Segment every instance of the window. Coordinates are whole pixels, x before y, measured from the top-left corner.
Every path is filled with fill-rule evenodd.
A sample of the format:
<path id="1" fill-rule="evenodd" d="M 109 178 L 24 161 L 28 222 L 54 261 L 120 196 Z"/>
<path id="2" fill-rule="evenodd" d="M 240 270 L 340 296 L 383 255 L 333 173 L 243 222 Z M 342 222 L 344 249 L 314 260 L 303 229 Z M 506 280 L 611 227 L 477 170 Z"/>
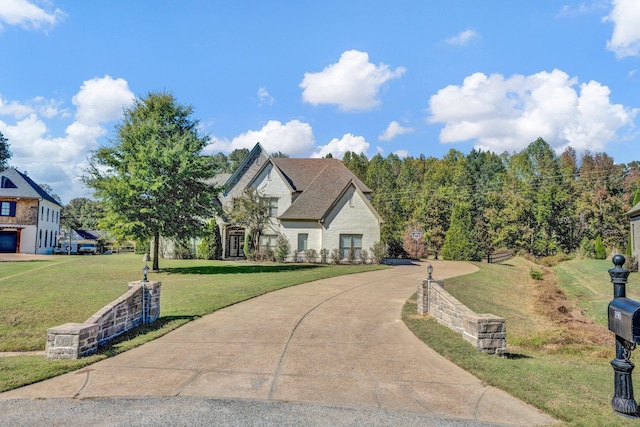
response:
<path id="1" fill-rule="evenodd" d="M 267 249 L 275 250 L 277 241 L 277 235 L 261 235 L 260 238 L 260 248 Z"/>
<path id="2" fill-rule="evenodd" d="M 40 219 L 41 221 L 44 220 L 44 208 L 42 205 L 41 210 L 41 214 Z"/>
<path id="3" fill-rule="evenodd" d="M 350 207 L 354 207 L 354 194 L 352 191 L 349 196 L 349 205 Z"/>
<path id="4" fill-rule="evenodd" d="M 0 188 L 17 188 L 17 186 L 8 178 L 4 176 L 2 176 L 0 182 Z"/>
<path id="5" fill-rule="evenodd" d="M 304 233 L 305 234 L 302 233 L 298 234 L 298 244 L 297 248 L 298 252 L 302 252 L 307 250 L 308 248 L 307 243 L 308 245 L 308 234 Z"/>
<path id="6" fill-rule="evenodd" d="M 42 230 L 39 230 L 39 246 L 41 249 L 42 245 Z"/>
<path id="7" fill-rule="evenodd" d="M 269 216 L 276 217 L 278 214 L 278 199 L 276 198 L 271 198 L 269 201 Z"/>
<path id="8" fill-rule="evenodd" d="M 340 251 L 342 259 L 348 259 L 351 251 L 353 251 L 353 256 L 357 259 L 360 255 L 360 251 L 362 248 L 362 235 L 348 234 L 340 234 Z"/>
<path id="9" fill-rule="evenodd" d="M 3 201 L 1 202 L 0 203 L 0 216 L 15 216 L 16 206 L 16 202 L 13 202 Z"/>
<path id="10" fill-rule="evenodd" d="M 51 209 L 47 208 L 47 214 L 46 221 L 49 222 L 50 210 Z"/>

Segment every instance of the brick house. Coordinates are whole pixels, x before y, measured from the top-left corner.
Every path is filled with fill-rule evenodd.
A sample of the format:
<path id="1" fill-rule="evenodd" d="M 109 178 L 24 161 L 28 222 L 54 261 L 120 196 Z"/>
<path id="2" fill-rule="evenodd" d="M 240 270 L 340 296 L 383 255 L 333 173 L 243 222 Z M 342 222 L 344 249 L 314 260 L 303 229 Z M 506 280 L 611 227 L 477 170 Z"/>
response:
<path id="1" fill-rule="evenodd" d="M 274 249 L 278 235 L 289 240 L 291 251 L 306 256 L 311 249 L 319 256 L 321 250 L 333 251 L 338 248 L 342 259 L 346 259 L 352 250 L 357 257 L 362 249 L 368 251 L 372 245 L 380 240 L 380 226 L 383 221 L 370 202 L 371 190 L 337 159 L 329 158 L 271 158 L 259 143 L 255 145 L 233 174 L 229 175 L 223 185 L 223 193 L 217 197 L 224 210 L 231 208 L 234 198 L 241 196 L 247 188 L 254 188 L 270 199 L 270 224 L 260 236 L 260 247 Z M 223 247 L 223 259 L 244 258 L 243 247 L 245 232 L 243 228 L 229 222 L 220 225 Z"/>
<path id="2" fill-rule="evenodd" d="M 51 254 L 56 245 L 60 229 L 60 218 L 62 206 L 51 196 L 26 175 L 13 168 L 9 168 L 0 172 L 0 252 L 6 253 Z"/>

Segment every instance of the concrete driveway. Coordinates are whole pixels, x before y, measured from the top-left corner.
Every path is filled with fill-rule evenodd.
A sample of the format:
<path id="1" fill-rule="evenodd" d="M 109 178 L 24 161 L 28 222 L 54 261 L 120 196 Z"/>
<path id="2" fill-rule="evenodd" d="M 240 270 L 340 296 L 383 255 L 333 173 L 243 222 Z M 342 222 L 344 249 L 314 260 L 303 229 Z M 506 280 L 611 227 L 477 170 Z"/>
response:
<path id="1" fill-rule="evenodd" d="M 437 354 L 417 339 L 400 320 L 401 309 L 407 298 L 416 290 L 417 279 L 426 277 L 426 264 L 395 267 L 391 269 L 326 279 L 281 290 L 229 307 L 190 323 L 148 344 L 80 370 L 32 385 L 0 394 L 0 400 L 65 398 L 72 399 L 166 397 L 251 400 L 263 402 L 286 402 L 309 403 L 345 408 L 402 411 L 421 415 L 479 422 L 513 425 L 545 425 L 554 423 L 553 419 L 496 388 L 487 386 L 478 379 Z M 434 262 L 434 277 L 442 279 L 475 271 L 476 267 L 466 263 Z"/>

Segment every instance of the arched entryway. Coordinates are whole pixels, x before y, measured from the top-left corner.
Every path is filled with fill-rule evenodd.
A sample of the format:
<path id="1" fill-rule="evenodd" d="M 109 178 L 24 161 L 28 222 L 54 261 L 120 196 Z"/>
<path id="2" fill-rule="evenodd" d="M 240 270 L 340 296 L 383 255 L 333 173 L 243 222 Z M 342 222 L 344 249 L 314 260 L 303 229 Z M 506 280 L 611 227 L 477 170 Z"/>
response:
<path id="1" fill-rule="evenodd" d="M 245 235 L 245 230 L 243 227 L 231 226 L 227 226 L 225 236 L 225 253 L 224 258 L 243 258 L 245 257 L 243 249 L 244 245 Z"/>

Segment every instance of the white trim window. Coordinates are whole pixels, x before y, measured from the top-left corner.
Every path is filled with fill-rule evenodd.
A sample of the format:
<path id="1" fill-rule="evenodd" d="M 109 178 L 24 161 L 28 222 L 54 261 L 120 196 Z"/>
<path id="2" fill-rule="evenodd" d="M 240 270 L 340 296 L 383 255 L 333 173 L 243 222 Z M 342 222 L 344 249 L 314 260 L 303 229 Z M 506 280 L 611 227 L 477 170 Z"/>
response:
<path id="1" fill-rule="evenodd" d="M 277 243 L 277 235 L 260 235 L 260 239 L 259 243 L 261 249 L 268 249 L 275 250 Z"/>
<path id="2" fill-rule="evenodd" d="M 360 257 L 360 252 L 362 249 L 362 234 L 340 234 L 340 252 L 342 259 L 348 259 L 352 249 L 354 255 L 356 259 Z"/>
<path id="3" fill-rule="evenodd" d="M 308 234 L 306 233 L 299 233 L 298 235 L 297 242 L 298 240 L 297 247 L 297 251 L 299 252 L 303 252 L 307 251 L 308 247 Z"/>
<path id="4" fill-rule="evenodd" d="M 269 216 L 273 217 L 277 217 L 278 213 L 278 199 L 276 198 L 273 198 L 269 199 Z"/>

